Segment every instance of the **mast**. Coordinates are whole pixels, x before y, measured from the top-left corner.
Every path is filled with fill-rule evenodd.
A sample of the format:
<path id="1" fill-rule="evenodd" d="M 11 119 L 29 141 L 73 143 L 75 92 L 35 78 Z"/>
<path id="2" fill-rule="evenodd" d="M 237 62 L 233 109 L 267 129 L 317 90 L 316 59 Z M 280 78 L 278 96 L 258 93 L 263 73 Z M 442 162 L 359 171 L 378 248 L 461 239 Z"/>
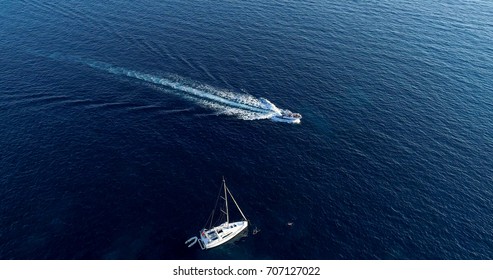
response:
<path id="1" fill-rule="evenodd" d="M 229 224 L 229 210 L 228 205 L 227 192 L 226 194 L 227 189 L 224 177 L 223 178 L 224 194 L 225 203 L 226 211 L 226 224 Z M 229 193 L 229 190 L 228 191 Z"/>

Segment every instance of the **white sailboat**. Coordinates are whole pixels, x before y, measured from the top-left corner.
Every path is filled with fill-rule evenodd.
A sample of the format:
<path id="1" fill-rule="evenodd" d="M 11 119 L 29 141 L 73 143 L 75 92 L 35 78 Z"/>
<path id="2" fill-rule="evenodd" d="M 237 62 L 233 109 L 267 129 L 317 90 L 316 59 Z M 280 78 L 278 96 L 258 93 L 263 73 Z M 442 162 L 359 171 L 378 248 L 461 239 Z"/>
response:
<path id="1" fill-rule="evenodd" d="M 184 242 L 190 247 L 198 242 L 203 251 L 204 250 L 216 247 L 225 243 L 232 239 L 248 227 L 248 221 L 229 190 L 226 185 L 224 178 L 223 179 L 221 191 L 216 202 L 216 207 L 214 208 L 208 221 L 209 225 L 201 230 L 199 237 L 193 237 Z M 228 196 L 232 200 L 242 216 L 242 220 L 234 222 L 230 222 L 230 215 L 228 203 Z M 224 216 L 225 221 L 220 220 L 215 223 L 220 224 L 216 226 L 211 225 L 214 221 L 216 209 L 221 198 L 224 202 L 224 209 L 220 208 L 220 216 Z M 224 193 L 221 195 L 222 190 Z"/>

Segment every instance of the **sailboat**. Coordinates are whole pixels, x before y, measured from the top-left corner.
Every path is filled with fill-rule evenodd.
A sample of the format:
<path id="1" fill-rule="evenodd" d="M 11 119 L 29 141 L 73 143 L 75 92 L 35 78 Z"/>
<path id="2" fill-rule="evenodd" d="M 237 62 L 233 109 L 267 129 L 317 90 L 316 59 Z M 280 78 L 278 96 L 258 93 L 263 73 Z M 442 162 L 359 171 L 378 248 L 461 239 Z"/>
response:
<path id="1" fill-rule="evenodd" d="M 189 247 L 193 246 L 194 244 L 198 242 L 202 250 L 210 249 L 223 244 L 229 241 L 239 234 L 248 227 L 248 221 L 226 185 L 225 179 L 223 178 L 221 189 L 217 199 L 216 204 L 206 224 L 209 223 L 208 227 L 204 227 L 199 233 L 199 237 L 193 237 L 187 240 L 185 243 Z M 230 214 L 228 202 L 228 197 L 231 198 L 242 217 L 242 220 L 234 222 L 230 221 Z M 213 226 L 217 206 L 220 199 L 224 201 L 224 209 L 220 208 L 219 216 L 225 217 L 225 221 L 219 218 L 216 222 L 217 226 Z"/>

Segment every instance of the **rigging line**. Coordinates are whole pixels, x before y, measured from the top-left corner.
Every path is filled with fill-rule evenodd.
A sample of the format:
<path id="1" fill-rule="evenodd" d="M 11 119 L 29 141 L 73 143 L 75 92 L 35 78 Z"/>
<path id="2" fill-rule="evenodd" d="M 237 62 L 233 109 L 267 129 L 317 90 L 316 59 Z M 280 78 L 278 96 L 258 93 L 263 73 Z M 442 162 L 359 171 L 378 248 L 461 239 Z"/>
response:
<path id="1" fill-rule="evenodd" d="M 244 219 L 244 220 L 248 220 L 247 219 L 240 208 L 236 201 L 231 193 L 227 187 L 226 189 L 227 191 L 231 197 L 233 201 L 237 207 L 240 213 Z"/>
<path id="2" fill-rule="evenodd" d="M 212 225 L 214 218 L 214 214 L 218 204 L 219 199 L 221 195 L 222 188 L 220 188 L 216 199 L 215 205 L 213 209 L 211 214 L 210 214 L 209 218 L 206 222 L 204 226 L 205 229 L 206 227 L 208 222 L 210 221 L 209 228 L 208 226 L 209 230 L 212 226 Z"/>

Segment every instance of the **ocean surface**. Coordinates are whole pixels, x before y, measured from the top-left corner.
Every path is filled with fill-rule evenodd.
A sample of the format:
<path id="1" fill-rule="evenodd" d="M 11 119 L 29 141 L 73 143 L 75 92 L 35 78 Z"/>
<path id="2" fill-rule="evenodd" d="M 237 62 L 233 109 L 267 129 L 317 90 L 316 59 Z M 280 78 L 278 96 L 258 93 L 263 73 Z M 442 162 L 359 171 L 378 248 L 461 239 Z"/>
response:
<path id="1" fill-rule="evenodd" d="M 493 1 L 487 0 L 282 1 L 142 0 L 133 1 L 57 0 L 6 1 L 0 1 L 0 259 L 493 259 Z M 249 235 L 208 252 L 184 246 L 185 239 L 199 234 L 213 207 L 223 177 L 251 224 Z M 300 125 L 271 121 L 273 112 L 261 106 L 260 96 L 280 108 L 303 114 Z M 257 226 L 259 234 L 250 233 Z"/>

